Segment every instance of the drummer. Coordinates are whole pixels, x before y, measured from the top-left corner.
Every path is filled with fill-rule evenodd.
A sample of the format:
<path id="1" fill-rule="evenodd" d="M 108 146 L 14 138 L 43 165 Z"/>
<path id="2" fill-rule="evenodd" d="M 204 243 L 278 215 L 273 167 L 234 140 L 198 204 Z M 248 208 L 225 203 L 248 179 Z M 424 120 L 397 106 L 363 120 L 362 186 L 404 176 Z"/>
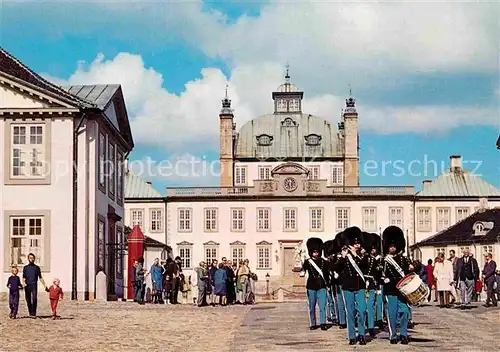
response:
<path id="1" fill-rule="evenodd" d="M 409 342 L 407 331 L 409 316 L 409 307 L 404 297 L 397 287 L 397 283 L 401 280 L 403 276 L 407 275 L 414 270 L 412 265 L 410 259 L 402 254 L 406 245 L 403 231 L 398 227 L 394 226 L 390 226 L 383 231 L 383 247 L 386 254 L 384 269 L 382 274 L 383 288 L 383 292 L 387 306 L 387 317 L 391 344 L 397 344 L 398 338 L 396 329 L 399 321 L 400 329 L 400 336 L 401 344 L 408 344 Z"/>

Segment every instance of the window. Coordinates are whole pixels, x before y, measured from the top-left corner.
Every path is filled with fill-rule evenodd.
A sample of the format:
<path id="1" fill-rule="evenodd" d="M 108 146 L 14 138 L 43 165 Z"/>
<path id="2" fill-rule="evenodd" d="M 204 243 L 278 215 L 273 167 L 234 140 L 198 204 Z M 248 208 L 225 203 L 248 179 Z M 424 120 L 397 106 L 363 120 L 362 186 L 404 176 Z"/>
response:
<path id="1" fill-rule="evenodd" d="M 161 232 L 163 229 L 163 210 L 161 209 L 151 209 L 150 212 L 150 231 L 153 232 Z"/>
<path id="2" fill-rule="evenodd" d="M 122 152 L 117 151 L 117 200 L 118 204 L 123 202 L 123 191 L 124 163 L 123 156 Z"/>
<path id="3" fill-rule="evenodd" d="M 417 231 L 423 231 L 421 232 L 431 231 L 432 227 L 431 216 L 431 209 L 426 207 L 427 208 L 418 208 L 417 211 Z"/>
<path id="4" fill-rule="evenodd" d="M 295 121 L 289 117 L 288 117 L 283 120 L 285 121 L 282 121 L 282 126 L 287 127 L 293 127 L 297 125 Z"/>
<path id="5" fill-rule="evenodd" d="M 245 247 L 243 246 L 231 246 L 231 259 L 232 263 L 238 265 L 239 262 L 245 258 Z"/>
<path id="6" fill-rule="evenodd" d="M 190 208 L 181 208 L 179 209 L 178 210 L 178 232 L 191 232 L 192 230 L 192 209 Z"/>
<path id="7" fill-rule="evenodd" d="M 99 133 L 99 170 L 98 174 L 99 180 L 99 186 L 101 190 L 105 192 L 106 184 L 106 138 L 105 134 L 101 133 Z"/>
<path id="8" fill-rule="evenodd" d="M 143 229 L 144 219 L 144 210 L 142 209 L 131 209 L 131 213 L 132 227 L 136 225 L 137 225 L 142 229 Z"/>
<path id="9" fill-rule="evenodd" d="M 297 214 L 297 209 L 295 208 L 284 208 L 283 212 L 284 224 L 284 231 L 296 231 L 297 229 L 297 218 L 296 220 Z"/>
<path id="10" fill-rule="evenodd" d="M 300 100 L 298 99 L 291 99 L 289 102 L 289 111 L 294 112 L 300 111 Z"/>
<path id="11" fill-rule="evenodd" d="M 436 209 L 437 225 L 437 231 L 441 231 L 448 228 L 450 225 L 450 208 L 438 208 Z"/>
<path id="12" fill-rule="evenodd" d="M 338 208 L 336 209 L 337 217 L 337 230 L 343 230 L 349 227 L 350 208 Z"/>
<path id="13" fill-rule="evenodd" d="M 261 245 L 257 247 L 257 269 L 266 269 L 270 270 L 271 268 L 271 250 L 272 246 L 270 245 Z"/>
<path id="14" fill-rule="evenodd" d="M 269 146 L 272 144 L 273 138 L 274 137 L 264 134 L 256 137 L 257 139 L 257 144 L 260 146 Z"/>
<path id="15" fill-rule="evenodd" d="M 312 180 L 316 180 L 319 179 L 320 171 L 320 167 L 318 166 L 310 166 L 312 167 L 308 167 L 309 173 L 308 175 L 308 179 Z"/>
<path id="16" fill-rule="evenodd" d="M 182 269 L 189 269 L 193 266 L 191 266 L 192 256 L 192 251 L 191 247 L 179 247 L 179 256 L 181 259 L 181 265 Z"/>
<path id="17" fill-rule="evenodd" d="M 362 218 L 363 224 L 363 230 L 371 232 L 376 231 L 377 227 L 376 215 L 377 215 L 375 207 L 365 207 L 367 208 L 363 208 L 363 220 Z"/>
<path id="18" fill-rule="evenodd" d="M 320 144 L 321 139 L 322 139 L 320 135 L 315 134 L 311 134 L 304 137 L 306 142 L 306 145 L 311 146 L 319 146 Z"/>
<path id="19" fill-rule="evenodd" d="M 482 247 L 483 255 L 485 256 L 489 253 L 491 253 L 493 256 L 494 250 L 494 249 L 492 245 L 487 245 Z"/>
<path id="20" fill-rule="evenodd" d="M 238 186 L 245 186 L 247 183 L 247 168 L 245 167 L 237 167 L 239 166 L 235 167 L 235 185 Z"/>
<path id="21" fill-rule="evenodd" d="M 269 208 L 257 208 L 257 230 L 262 232 L 269 231 L 271 230 L 271 226 L 270 221 L 271 221 L 270 217 L 271 209 Z"/>
<path id="22" fill-rule="evenodd" d="M 205 246 L 205 262 L 206 262 L 208 266 L 210 266 L 213 260 L 218 260 L 218 253 L 217 246 Z"/>
<path id="23" fill-rule="evenodd" d="M 106 248 L 105 243 L 105 218 L 100 215 L 99 214 L 98 227 L 97 250 L 97 270 L 100 271 L 105 271 Z"/>
<path id="24" fill-rule="evenodd" d="M 44 231 L 45 225 L 43 216 L 10 216 L 10 262 L 8 266 L 15 265 L 24 265 L 28 264 L 27 254 L 31 253 L 35 254 L 35 260 L 38 266 L 43 267 L 44 261 L 44 253 L 44 243 L 45 235 Z"/>
<path id="25" fill-rule="evenodd" d="M 205 216 L 204 222 L 205 224 L 205 232 L 217 232 L 218 230 L 218 209 L 216 208 L 205 208 L 204 214 Z"/>
<path id="26" fill-rule="evenodd" d="M 242 208 L 232 208 L 231 211 L 231 231 L 244 231 L 244 209 Z"/>
<path id="27" fill-rule="evenodd" d="M 115 170 L 116 170 L 115 157 L 115 147 L 112 143 L 108 143 L 108 153 L 109 159 L 107 165 L 108 163 L 109 184 L 109 194 L 112 196 L 116 195 L 115 194 L 115 179 L 116 175 Z"/>
<path id="28" fill-rule="evenodd" d="M 444 254 L 446 258 L 446 248 L 435 248 L 435 257 L 437 257 L 441 254 Z"/>
<path id="29" fill-rule="evenodd" d="M 10 178 L 19 179 L 43 179 L 47 177 L 46 172 L 47 171 L 45 162 L 47 158 L 45 135 L 45 130 L 46 126 L 43 124 L 14 124 L 11 125 L 11 130 L 10 134 L 11 138 Z"/>
<path id="30" fill-rule="evenodd" d="M 287 110 L 287 101 L 284 99 L 278 99 L 276 105 L 277 103 L 277 111 L 280 112 L 286 112 Z"/>
<path id="31" fill-rule="evenodd" d="M 468 246 L 463 246 L 465 247 L 460 247 L 460 254 L 464 252 L 464 250 L 470 251 L 470 247 Z"/>
<path id="32" fill-rule="evenodd" d="M 339 186 L 343 185 L 343 167 L 339 165 L 337 165 L 332 167 L 332 185 L 335 186 Z"/>
<path id="33" fill-rule="evenodd" d="M 259 180 L 270 180 L 271 178 L 271 167 L 269 166 L 259 166 L 258 169 L 258 174 Z"/>
<path id="34" fill-rule="evenodd" d="M 389 210 L 389 225 L 392 226 L 396 226 L 402 229 L 404 225 L 403 220 L 403 207 L 390 207 Z"/>
<path id="35" fill-rule="evenodd" d="M 469 216 L 469 208 L 457 208 L 456 211 L 456 222 L 462 221 L 463 220 Z"/>
<path id="36" fill-rule="evenodd" d="M 310 231 L 323 231 L 323 208 L 310 208 Z"/>

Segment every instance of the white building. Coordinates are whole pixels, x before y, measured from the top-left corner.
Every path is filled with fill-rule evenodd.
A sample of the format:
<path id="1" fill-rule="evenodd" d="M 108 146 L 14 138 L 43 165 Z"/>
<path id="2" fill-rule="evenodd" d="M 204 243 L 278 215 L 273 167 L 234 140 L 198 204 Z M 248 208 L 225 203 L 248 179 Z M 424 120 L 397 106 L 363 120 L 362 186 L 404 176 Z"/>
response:
<path id="1" fill-rule="evenodd" d="M 108 291 L 110 295 L 120 295 L 123 288 L 123 263 L 120 253 L 123 249 L 123 198 L 124 175 L 122 164 L 133 147 L 133 141 L 120 85 L 107 85 L 60 87 L 53 85 L 32 71 L 0 47 L 0 134 L 4 142 L 0 144 L 1 166 L 0 173 L 0 241 L 4 248 L 0 262 L 1 272 L 5 283 L 13 265 L 17 265 L 21 272 L 27 261 L 27 254 L 33 252 L 48 284 L 54 276 L 59 278 L 65 291 L 72 292 L 73 298 L 90 299 L 95 295 L 95 273 L 101 268 L 109 277 Z M 2 284 L 0 292 L 6 292 L 7 288 Z"/>

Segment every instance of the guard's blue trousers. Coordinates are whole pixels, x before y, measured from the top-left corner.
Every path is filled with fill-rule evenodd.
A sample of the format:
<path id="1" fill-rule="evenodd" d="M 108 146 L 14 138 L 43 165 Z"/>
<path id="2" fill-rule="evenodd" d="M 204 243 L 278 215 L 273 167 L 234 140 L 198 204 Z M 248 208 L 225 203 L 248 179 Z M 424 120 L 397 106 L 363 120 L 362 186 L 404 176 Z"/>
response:
<path id="1" fill-rule="evenodd" d="M 401 326 L 400 327 L 400 336 L 407 336 L 407 332 L 409 315 L 409 308 L 407 304 L 404 299 L 398 296 L 394 295 L 386 295 L 387 313 L 387 317 L 389 329 L 390 339 L 397 339 L 397 325 Z"/>
<path id="2" fill-rule="evenodd" d="M 375 326 L 375 313 L 376 307 L 375 305 L 376 293 L 374 289 L 372 289 L 368 291 L 367 305 L 366 309 L 367 319 L 367 323 L 368 329 L 373 329 Z"/>
<path id="3" fill-rule="evenodd" d="M 380 288 L 380 293 L 377 293 L 376 296 L 376 321 L 383 321 L 384 313 L 384 306 L 382 286 Z"/>
<path id="4" fill-rule="evenodd" d="M 337 322 L 337 303 L 336 305 L 334 294 L 335 296 L 335 289 L 333 286 L 327 293 L 327 319 L 328 319 L 333 322 Z"/>
<path id="5" fill-rule="evenodd" d="M 316 304 L 318 304 L 320 319 L 320 324 L 326 324 L 326 314 L 327 294 L 327 290 L 323 288 L 324 289 L 314 290 L 307 289 L 307 298 L 309 313 L 309 320 L 310 326 L 316 326 Z"/>
<path id="6" fill-rule="evenodd" d="M 366 309 L 366 300 L 365 296 L 366 290 L 361 288 L 360 290 L 354 291 L 342 290 L 345 305 L 347 314 L 346 314 L 348 338 L 351 340 L 356 338 L 355 325 L 354 321 L 355 317 L 355 313 L 357 313 L 358 335 L 364 337 L 365 333 Z"/>
<path id="7" fill-rule="evenodd" d="M 338 317 L 337 315 L 338 321 L 339 325 L 345 325 L 346 323 L 346 314 L 344 302 L 342 294 L 342 289 L 340 285 L 336 286 L 336 298 Z"/>

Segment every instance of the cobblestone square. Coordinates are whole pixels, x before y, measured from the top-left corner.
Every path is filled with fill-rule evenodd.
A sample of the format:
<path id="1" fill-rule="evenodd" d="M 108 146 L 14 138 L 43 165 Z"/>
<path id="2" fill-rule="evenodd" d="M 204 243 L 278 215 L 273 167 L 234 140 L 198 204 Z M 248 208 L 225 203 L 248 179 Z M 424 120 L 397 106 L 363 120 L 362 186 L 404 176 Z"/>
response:
<path id="1" fill-rule="evenodd" d="M 499 329 L 500 319 L 500 310 L 496 308 L 486 309 L 480 305 L 469 311 L 454 309 L 440 309 L 434 306 L 425 306 L 414 310 L 415 327 L 410 333 L 412 340 L 409 346 L 390 345 L 387 332 L 383 331 L 365 346 L 347 346 L 346 331 L 333 327 L 325 332 L 318 330 L 309 332 L 306 302 L 274 303 L 263 303 L 252 306 L 212 307 L 200 308 L 189 305 L 168 306 L 147 304 L 143 306 L 130 302 L 119 302 L 97 303 L 62 301 L 59 310 L 61 318 L 55 321 L 51 320 L 48 302 L 41 297 L 38 314 L 43 318 L 34 320 L 28 319 L 24 299 L 20 303 L 20 319 L 8 320 L 7 302 L 3 300 L 2 317 L 0 324 L 1 351 L 43 351 L 55 349 L 66 351 L 215 351 L 219 352 L 276 351 L 342 351 L 359 350 L 382 351 L 432 351 L 438 349 L 442 351 L 495 351 L 500 349 Z"/>

